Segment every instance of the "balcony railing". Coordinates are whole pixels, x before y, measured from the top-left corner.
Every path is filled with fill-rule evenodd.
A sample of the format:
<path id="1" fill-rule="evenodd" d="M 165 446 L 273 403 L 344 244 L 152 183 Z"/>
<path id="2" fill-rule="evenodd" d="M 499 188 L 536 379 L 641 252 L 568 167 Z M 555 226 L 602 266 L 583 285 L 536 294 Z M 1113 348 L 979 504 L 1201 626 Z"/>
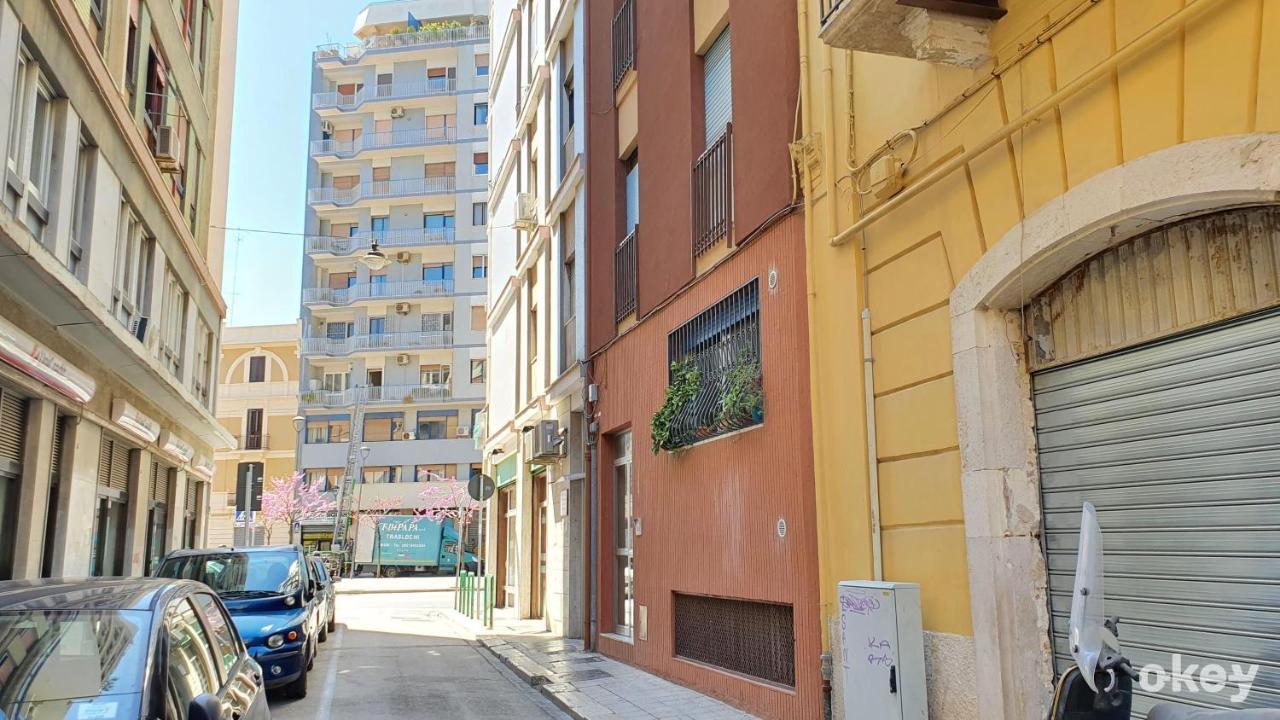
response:
<path id="1" fill-rule="evenodd" d="M 304 354 L 311 355 L 344 356 L 356 352 L 375 350 L 405 350 L 443 348 L 453 345 L 453 331 L 417 331 L 415 332 L 396 332 L 356 335 L 344 338 L 308 337 L 302 339 L 302 350 Z"/>
<path id="2" fill-rule="evenodd" d="M 373 133 L 362 135 L 352 140 L 321 139 L 311 142 L 311 155 L 316 156 L 333 156 L 341 158 L 348 158 L 370 150 L 428 146 L 454 143 L 458 141 L 455 128 L 421 128 L 421 129 Z"/>
<path id="3" fill-rule="evenodd" d="M 377 242 L 380 248 L 384 250 L 393 248 L 450 244 L 454 242 L 455 232 L 453 228 L 409 228 L 407 229 L 380 231 L 367 231 L 351 237 L 309 236 L 305 238 L 306 252 L 312 254 L 322 253 L 326 254 L 345 255 L 369 249 L 373 242 Z"/>
<path id="4" fill-rule="evenodd" d="M 417 81 L 366 86 L 353 94 L 334 92 L 314 93 L 313 98 L 313 109 L 319 110 L 336 108 L 342 110 L 352 110 L 369 101 L 381 101 L 402 100 L 454 94 L 458 92 L 456 78 L 427 78 Z"/>
<path id="5" fill-rule="evenodd" d="M 368 52 L 409 48 L 425 48 L 488 41 L 490 36 L 489 24 L 477 24 L 463 27 L 434 29 L 411 33 L 403 33 L 374 36 L 361 43 L 352 43 L 346 44 L 336 43 L 320 45 L 315 51 L 314 58 L 317 62 L 335 61 L 349 63 L 357 61 Z"/>
<path id="6" fill-rule="evenodd" d="M 615 91 L 628 71 L 635 67 L 635 0 L 625 0 L 612 22 L 613 83 Z"/>
<path id="7" fill-rule="evenodd" d="M 252 450 L 266 450 L 270 449 L 269 440 L 269 435 L 262 433 L 250 433 L 239 436 L 235 436 L 236 445 L 236 449 L 241 451 Z"/>
<path id="8" fill-rule="evenodd" d="M 303 303 L 308 304 L 345 305 L 359 300 L 376 299 L 438 297 L 451 294 L 454 290 L 454 280 L 415 280 L 398 282 L 360 283 L 344 288 L 308 287 L 303 289 Z"/>
<path id="9" fill-rule="evenodd" d="M 692 171 L 693 256 L 697 258 L 730 233 L 733 213 L 732 158 L 732 125 L 728 124 L 723 134 L 702 155 L 694 164 Z"/>
<path id="10" fill-rule="evenodd" d="M 282 397 L 296 396 L 298 383 L 290 381 L 280 381 L 276 382 L 258 382 L 225 384 L 220 386 L 218 392 L 220 398 L 231 399 Z"/>
<path id="11" fill-rule="evenodd" d="M 369 199 L 438 194 L 452 194 L 456 192 L 456 182 L 453 175 L 393 180 L 381 180 L 362 183 L 349 188 L 322 187 L 308 189 L 308 201 L 312 204 L 350 205 L 361 200 Z"/>
<path id="12" fill-rule="evenodd" d="M 451 386 L 447 384 L 418 384 L 416 385 L 405 385 L 349 388 L 341 391 L 327 391 L 321 390 L 305 391 L 300 394 L 300 402 L 305 407 L 341 407 L 353 405 L 358 401 L 374 404 L 390 404 L 447 401 L 453 397 Z"/>
<path id="13" fill-rule="evenodd" d="M 638 225 L 623 240 L 617 247 L 615 251 L 615 320 L 620 321 L 636 310 L 636 290 L 637 286 L 636 245 L 638 234 Z"/>

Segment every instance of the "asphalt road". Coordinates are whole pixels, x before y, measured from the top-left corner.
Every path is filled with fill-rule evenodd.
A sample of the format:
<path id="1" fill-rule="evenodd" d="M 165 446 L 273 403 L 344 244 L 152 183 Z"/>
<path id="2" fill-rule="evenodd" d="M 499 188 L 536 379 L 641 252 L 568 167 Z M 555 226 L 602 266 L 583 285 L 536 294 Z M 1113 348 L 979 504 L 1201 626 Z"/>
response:
<path id="1" fill-rule="evenodd" d="M 465 630 L 448 620 L 443 609 L 452 607 L 452 592 L 407 592 L 398 587 L 390 593 L 367 592 L 339 594 L 336 614 L 339 627 L 320 648 L 320 652 L 310 676 L 308 698 L 293 701 L 272 693 L 269 703 L 273 720 L 364 720 L 386 718 L 497 719 L 501 720 L 559 718 L 566 717 L 537 692 L 517 679 L 488 652 L 473 641 Z"/>

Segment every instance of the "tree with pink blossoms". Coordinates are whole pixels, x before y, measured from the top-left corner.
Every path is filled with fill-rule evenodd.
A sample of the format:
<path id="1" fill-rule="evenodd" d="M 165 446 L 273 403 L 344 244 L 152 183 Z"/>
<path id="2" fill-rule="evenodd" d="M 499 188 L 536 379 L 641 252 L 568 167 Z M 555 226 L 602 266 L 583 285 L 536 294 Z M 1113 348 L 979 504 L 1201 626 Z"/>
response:
<path id="1" fill-rule="evenodd" d="M 456 564 L 459 573 L 465 564 L 466 553 L 465 542 L 466 528 L 472 517 L 482 508 L 482 504 L 471 497 L 468 491 L 468 483 L 448 478 L 429 473 L 429 481 L 419 496 L 422 500 L 422 505 L 414 512 L 419 516 L 444 524 L 446 520 L 452 521 L 459 534 L 458 560 Z"/>
<path id="2" fill-rule="evenodd" d="M 365 507 L 357 511 L 360 517 L 359 523 L 366 526 L 376 526 L 380 519 L 395 514 L 399 514 L 400 505 L 397 500 L 387 497 L 382 497 L 374 500 Z"/>
<path id="3" fill-rule="evenodd" d="M 262 515 L 266 529 L 266 538 L 269 543 L 272 527 L 277 523 L 286 523 L 289 530 L 289 544 L 294 543 L 294 526 L 308 520 L 325 516 L 333 512 L 335 505 L 334 500 L 323 492 L 318 485 L 312 485 L 306 482 L 303 472 L 298 472 L 287 478 L 272 478 L 270 486 L 262 495 Z"/>

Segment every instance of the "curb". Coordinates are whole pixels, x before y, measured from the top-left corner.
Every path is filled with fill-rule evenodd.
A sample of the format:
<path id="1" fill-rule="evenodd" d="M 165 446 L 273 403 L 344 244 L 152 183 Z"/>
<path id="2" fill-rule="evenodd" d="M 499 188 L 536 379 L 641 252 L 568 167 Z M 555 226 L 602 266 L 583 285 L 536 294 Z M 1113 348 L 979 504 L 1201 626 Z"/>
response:
<path id="1" fill-rule="evenodd" d="M 524 657 L 522 653 L 510 650 L 510 644 L 500 638 L 494 637 L 477 637 L 477 641 L 483 646 L 523 681 L 536 689 L 562 711 L 575 720 L 590 720 L 587 716 L 583 715 L 562 697 L 560 693 L 572 689 L 572 686 L 552 682 L 545 669 Z"/>

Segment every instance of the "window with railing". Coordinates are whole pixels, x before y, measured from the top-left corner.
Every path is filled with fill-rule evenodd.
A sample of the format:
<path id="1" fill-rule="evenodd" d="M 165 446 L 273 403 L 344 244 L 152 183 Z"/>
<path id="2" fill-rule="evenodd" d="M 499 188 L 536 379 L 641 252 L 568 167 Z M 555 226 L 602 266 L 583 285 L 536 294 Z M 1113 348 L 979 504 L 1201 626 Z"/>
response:
<path id="1" fill-rule="evenodd" d="M 655 418 L 654 448 L 670 450 L 762 423 L 764 419 L 764 400 L 761 359 L 758 280 L 754 279 L 668 334 L 669 384 L 666 403 Z"/>
<path id="2" fill-rule="evenodd" d="M 615 90 L 620 84 L 627 72 L 635 67 L 636 32 L 634 0 L 624 0 L 612 23 L 613 74 Z"/>
<path id="3" fill-rule="evenodd" d="M 637 284 L 636 269 L 636 246 L 638 234 L 638 224 L 632 230 L 615 249 L 615 320 L 620 321 L 636 310 Z"/>
<path id="4" fill-rule="evenodd" d="M 722 135 L 711 144 L 693 166 L 692 173 L 693 256 L 697 258 L 730 234 L 733 214 L 732 157 L 732 124 L 726 126 Z"/>

